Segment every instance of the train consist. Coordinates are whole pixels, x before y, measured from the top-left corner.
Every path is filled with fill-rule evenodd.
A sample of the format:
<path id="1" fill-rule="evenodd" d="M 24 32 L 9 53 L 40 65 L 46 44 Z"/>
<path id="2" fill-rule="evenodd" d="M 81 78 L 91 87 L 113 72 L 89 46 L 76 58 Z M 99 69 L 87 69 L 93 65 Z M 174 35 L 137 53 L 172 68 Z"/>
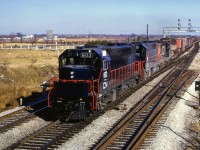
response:
<path id="1" fill-rule="evenodd" d="M 103 109 L 108 102 L 115 101 L 120 92 L 121 92 L 128 87 L 132 86 L 135 82 L 150 76 L 167 62 L 171 58 L 170 47 L 170 43 L 168 39 L 162 39 L 159 41 L 155 41 L 131 43 L 112 43 L 105 46 L 97 46 L 80 48 L 64 51 L 59 57 L 59 78 L 53 78 L 50 85 L 50 89 L 48 97 L 48 106 L 52 108 L 54 111 L 59 112 L 65 117 L 70 118 L 72 114 L 77 113 L 80 119 L 85 119 L 86 112 L 91 112 Z"/>

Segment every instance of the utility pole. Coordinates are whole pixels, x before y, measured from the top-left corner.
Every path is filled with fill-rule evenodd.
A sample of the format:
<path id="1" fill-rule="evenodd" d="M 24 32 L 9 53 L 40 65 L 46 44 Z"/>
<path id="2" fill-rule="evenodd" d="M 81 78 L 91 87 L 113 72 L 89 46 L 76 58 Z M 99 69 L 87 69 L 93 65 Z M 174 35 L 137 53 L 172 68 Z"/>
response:
<path id="1" fill-rule="evenodd" d="M 147 25 L 147 44 L 148 42 L 148 23 Z"/>
<path id="2" fill-rule="evenodd" d="M 56 48 L 58 59 L 59 57 L 59 51 L 57 43 L 58 38 L 57 37 L 56 35 L 55 38 L 54 38 L 56 42 Z"/>

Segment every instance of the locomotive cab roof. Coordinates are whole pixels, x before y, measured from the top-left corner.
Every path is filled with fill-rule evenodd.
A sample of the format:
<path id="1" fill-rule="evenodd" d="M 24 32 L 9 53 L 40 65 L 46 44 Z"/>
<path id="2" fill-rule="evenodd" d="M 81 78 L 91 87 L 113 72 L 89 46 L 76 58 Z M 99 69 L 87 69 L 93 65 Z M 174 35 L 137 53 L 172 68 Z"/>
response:
<path id="1" fill-rule="evenodd" d="M 81 49 L 73 49 L 65 50 L 59 57 L 59 59 L 61 59 L 65 57 L 67 57 L 68 53 L 71 52 L 81 52 L 79 53 L 84 52 L 90 52 L 90 51 L 94 53 L 96 53 L 96 54 L 98 57 L 106 60 L 109 61 L 111 60 L 109 56 L 106 52 L 106 50 L 99 48 L 85 48 Z"/>
<path id="2" fill-rule="evenodd" d="M 148 50 L 148 46 L 144 43 L 141 43 L 141 45 L 146 49 L 144 50 Z"/>
<path id="3" fill-rule="evenodd" d="M 142 42 L 135 42 L 130 44 L 137 46 L 141 46 L 144 47 L 144 48 L 147 52 L 148 48 L 148 47 L 146 43 Z"/>

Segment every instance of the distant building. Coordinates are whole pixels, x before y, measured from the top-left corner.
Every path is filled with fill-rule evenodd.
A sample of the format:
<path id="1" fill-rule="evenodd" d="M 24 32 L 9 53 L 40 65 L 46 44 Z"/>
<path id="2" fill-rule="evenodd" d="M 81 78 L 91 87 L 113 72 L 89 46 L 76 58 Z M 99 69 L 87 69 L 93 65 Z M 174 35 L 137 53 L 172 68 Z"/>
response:
<path id="1" fill-rule="evenodd" d="M 23 39 L 31 39 L 35 36 L 33 35 L 27 35 L 23 36 Z"/>
<path id="2" fill-rule="evenodd" d="M 47 40 L 53 40 L 54 39 L 53 30 L 47 30 Z"/>

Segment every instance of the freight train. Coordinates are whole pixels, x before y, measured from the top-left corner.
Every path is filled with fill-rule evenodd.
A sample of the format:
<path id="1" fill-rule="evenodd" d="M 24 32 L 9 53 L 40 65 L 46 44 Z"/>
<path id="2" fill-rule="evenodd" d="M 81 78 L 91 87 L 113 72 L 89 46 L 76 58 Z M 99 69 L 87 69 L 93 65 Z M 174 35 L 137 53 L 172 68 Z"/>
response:
<path id="1" fill-rule="evenodd" d="M 106 46 L 95 46 L 66 50 L 59 56 L 59 78 L 52 78 L 50 86 L 50 90 L 48 96 L 48 107 L 52 108 L 54 112 L 60 113 L 62 117 L 69 119 L 72 116 L 77 113 L 80 120 L 85 119 L 86 113 L 91 113 L 103 109 L 109 101 L 110 102 L 115 101 L 120 92 L 129 87 L 133 86 L 136 82 L 149 76 L 160 68 L 164 63 L 170 59 L 170 44 L 168 40 L 164 39 L 158 41 L 141 42 L 131 43 L 111 43 Z"/>

